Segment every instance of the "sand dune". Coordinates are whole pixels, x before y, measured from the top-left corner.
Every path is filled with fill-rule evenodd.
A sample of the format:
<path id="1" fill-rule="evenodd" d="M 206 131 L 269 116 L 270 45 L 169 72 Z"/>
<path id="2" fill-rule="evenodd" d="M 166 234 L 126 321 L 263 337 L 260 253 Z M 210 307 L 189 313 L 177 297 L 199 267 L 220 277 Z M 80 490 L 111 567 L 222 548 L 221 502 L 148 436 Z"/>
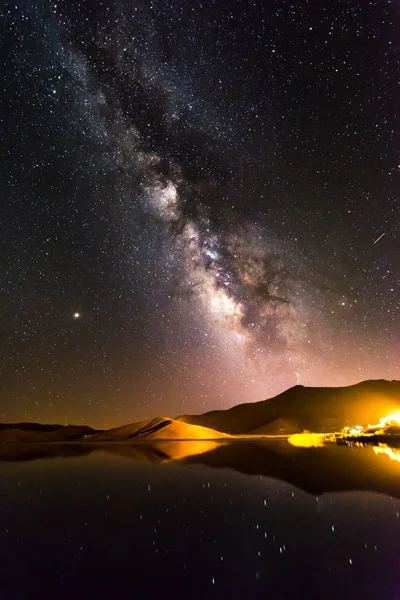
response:
<path id="1" fill-rule="evenodd" d="M 133 441 L 142 439 L 151 440 L 210 440 L 224 438 L 229 438 L 229 435 L 209 428 L 188 424 L 175 420 L 162 417 L 150 419 L 116 428 L 92 435 L 89 439 L 95 441 Z"/>

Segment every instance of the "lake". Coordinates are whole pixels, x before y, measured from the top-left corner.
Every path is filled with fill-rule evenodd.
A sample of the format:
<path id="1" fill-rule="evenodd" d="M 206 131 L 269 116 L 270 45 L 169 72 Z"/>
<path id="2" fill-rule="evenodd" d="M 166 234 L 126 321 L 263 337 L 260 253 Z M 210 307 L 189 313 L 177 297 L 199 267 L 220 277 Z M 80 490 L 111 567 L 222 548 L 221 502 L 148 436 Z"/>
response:
<path id="1" fill-rule="evenodd" d="M 398 600 L 400 596 L 400 464 L 384 452 L 376 453 L 372 447 L 352 447 L 331 445 L 321 448 L 295 448 L 284 440 L 265 443 L 170 442 L 127 444 L 58 444 L 4 445 L 0 451 L 0 600 L 40 598 L 135 598 L 230 598 L 254 599 L 339 598 Z"/>

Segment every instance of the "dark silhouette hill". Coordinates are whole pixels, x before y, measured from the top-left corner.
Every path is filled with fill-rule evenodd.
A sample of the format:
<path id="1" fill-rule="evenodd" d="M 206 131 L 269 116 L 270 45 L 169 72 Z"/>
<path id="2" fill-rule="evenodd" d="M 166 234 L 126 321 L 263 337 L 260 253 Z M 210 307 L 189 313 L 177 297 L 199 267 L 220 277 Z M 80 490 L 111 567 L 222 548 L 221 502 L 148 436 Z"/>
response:
<path id="1" fill-rule="evenodd" d="M 20 423 L 0 423 L 0 431 L 12 429 L 16 429 L 26 431 L 37 431 L 46 432 L 55 431 L 64 427 L 59 424 L 45 424 L 26 422 L 22 422 Z"/>
<path id="2" fill-rule="evenodd" d="M 333 432 L 348 426 L 353 427 L 358 424 L 377 423 L 381 417 L 400 409 L 400 381 L 370 380 L 352 386 L 332 388 L 296 386 L 271 399 L 255 403 L 245 403 L 226 410 L 213 411 L 200 415 L 185 415 L 177 417 L 177 420 L 195 425 L 199 425 L 235 435 L 256 435 L 286 433 L 294 433 L 304 430 L 310 430 L 316 432 Z"/>
<path id="3" fill-rule="evenodd" d="M 20 423 L 18 424 L 0 424 L 0 443 L 29 443 L 33 442 L 37 443 L 54 442 L 73 441 L 81 439 L 85 436 L 96 433 L 96 430 L 87 426 L 81 426 L 69 425 L 65 426 L 57 425 L 43 425 L 35 423 Z"/>

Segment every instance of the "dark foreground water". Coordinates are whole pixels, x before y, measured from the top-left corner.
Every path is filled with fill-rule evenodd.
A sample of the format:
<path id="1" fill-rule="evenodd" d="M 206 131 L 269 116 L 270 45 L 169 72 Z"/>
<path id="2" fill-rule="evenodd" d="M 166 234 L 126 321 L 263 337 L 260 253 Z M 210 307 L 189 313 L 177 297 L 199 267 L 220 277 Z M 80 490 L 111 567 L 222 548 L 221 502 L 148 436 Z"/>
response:
<path id="1" fill-rule="evenodd" d="M 394 600 L 400 599 L 400 464 L 383 453 L 375 454 L 372 448 L 329 447 L 308 449 L 291 447 L 287 442 L 225 445 L 177 442 L 173 443 L 95 446 L 20 446 L 0 452 L 0 599 L 73 598 L 159 598 L 324 599 L 343 598 Z"/>

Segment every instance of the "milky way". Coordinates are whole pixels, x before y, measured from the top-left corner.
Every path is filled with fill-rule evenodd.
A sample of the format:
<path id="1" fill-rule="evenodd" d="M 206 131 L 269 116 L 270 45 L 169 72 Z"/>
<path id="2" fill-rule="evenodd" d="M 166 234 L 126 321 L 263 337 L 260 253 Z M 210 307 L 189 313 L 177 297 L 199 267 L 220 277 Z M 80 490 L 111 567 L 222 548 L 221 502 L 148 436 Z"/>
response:
<path id="1" fill-rule="evenodd" d="M 4 418 L 84 420 L 110 424 L 157 414 L 198 412 L 266 398 L 292 385 L 346 385 L 362 379 L 398 376 L 398 258 L 394 149 L 395 13 L 390 3 L 338 3 L 335 7 L 286 3 L 198 3 L 120 2 L 66 2 L 17 5 L 3 8 L 4 46 L 2 109 L 3 163 L 0 186 L 9 201 L 6 211 L 4 322 L 8 333 L 4 349 Z"/>

